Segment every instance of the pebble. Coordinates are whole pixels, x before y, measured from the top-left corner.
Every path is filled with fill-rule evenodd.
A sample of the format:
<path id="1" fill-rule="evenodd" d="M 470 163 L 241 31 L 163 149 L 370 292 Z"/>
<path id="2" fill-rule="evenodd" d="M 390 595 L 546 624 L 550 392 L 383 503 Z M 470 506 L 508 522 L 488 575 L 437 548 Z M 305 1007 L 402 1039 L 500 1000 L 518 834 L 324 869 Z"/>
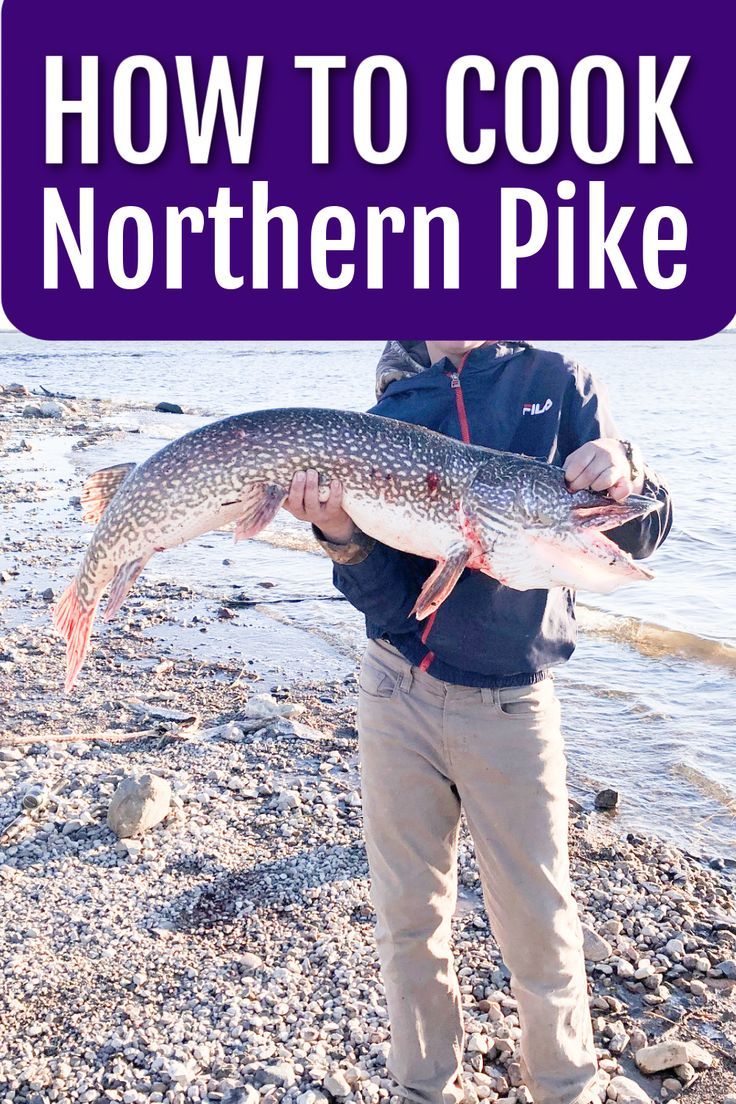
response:
<path id="1" fill-rule="evenodd" d="M 592 928 L 583 922 L 582 926 L 584 955 L 586 959 L 591 962 L 601 962 L 609 958 L 612 952 L 612 947 L 610 943 L 602 937 Z"/>
<path id="2" fill-rule="evenodd" d="M 238 960 L 245 970 L 251 972 L 255 972 L 263 967 L 263 961 L 260 956 L 252 952 L 246 952 L 240 956 Z"/>
<path id="3" fill-rule="evenodd" d="M 694 972 L 707 973 L 711 966 L 710 961 L 704 956 L 696 954 L 686 954 L 683 958 L 683 965 L 686 969 Z"/>
<path id="4" fill-rule="evenodd" d="M 612 1036 L 608 1044 L 608 1049 L 610 1053 L 616 1056 L 621 1055 L 626 1049 L 630 1042 L 629 1036 L 624 1032 L 618 1032 Z"/>
<path id="5" fill-rule="evenodd" d="M 648 1039 L 646 1034 L 642 1029 L 637 1027 L 632 1030 L 630 1034 L 630 1046 L 632 1051 L 636 1052 L 648 1046 Z"/>
<path id="6" fill-rule="evenodd" d="M 257 1089 L 250 1085 L 232 1087 L 226 1090 L 222 1098 L 222 1104 L 258 1104 L 261 1100 L 261 1096 Z"/>
<path id="7" fill-rule="evenodd" d="M 482 1055 L 488 1054 L 491 1045 L 491 1041 L 488 1036 L 478 1033 L 472 1033 L 469 1038 L 465 1049 L 470 1053 L 476 1053 Z"/>
<path id="8" fill-rule="evenodd" d="M 344 1074 L 339 1070 L 337 1070 L 327 1076 L 323 1082 L 323 1086 L 327 1092 L 334 1096 L 339 1098 L 347 1096 L 351 1093 L 351 1087 Z"/>
<path id="9" fill-rule="evenodd" d="M 264 1067 L 256 1081 L 260 1081 L 260 1085 L 273 1083 L 278 1086 L 288 1089 L 296 1083 L 296 1079 L 294 1070 L 292 1066 L 285 1062 Z"/>
<path id="10" fill-rule="evenodd" d="M 695 1076 L 695 1069 L 691 1064 L 687 1062 L 674 1067 L 674 1072 L 677 1078 L 684 1084 L 689 1084 Z"/>
<path id="11" fill-rule="evenodd" d="M 276 803 L 278 809 L 283 810 L 287 810 L 299 807 L 302 803 L 300 794 L 294 790 L 284 790 L 278 797 Z"/>
<path id="12" fill-rule="evenodd" d="M 612 1078 L 607 1087 L 608 1097 L 618 1104 L 652 1104 L 651 1098 L 646 1091 L 630 1078 L 623 1076 L 617 1076 Z"/>

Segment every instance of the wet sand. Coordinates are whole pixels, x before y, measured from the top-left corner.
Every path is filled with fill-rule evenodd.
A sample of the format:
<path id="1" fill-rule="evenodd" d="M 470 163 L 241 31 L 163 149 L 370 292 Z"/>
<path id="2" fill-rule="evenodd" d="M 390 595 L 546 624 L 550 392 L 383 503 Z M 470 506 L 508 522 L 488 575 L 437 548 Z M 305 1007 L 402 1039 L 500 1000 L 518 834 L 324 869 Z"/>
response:
<path id="1" fill-rule="evenodd" d="M 259 611 L 256 593 L 239 602 L 177 578 L 143 577 L 118 619 L 97 634 L 77 692 L 63 695 L 63 647 L 50 628 L 50 605 L 75 571 L 87 534 L 75 503 L 85 456 L 125 433 L 125 406 L 85 400 L 65 402 L 61 418 L 23 417 L 23 408 L 40 398 L 0 395 L 4 551 L 0 565 L 0 900 L 0 1083 L 5 1101 L 216 1101 L 247 1085 L 246 1101 L 389 1100 L 395 1088 L 385 1069 L 388 1032 L 372 939 L 373 920 L 362 841 L 355 722 L 354 662 L 317 635 L 305 654 L 302 636 Z M 644 836 L 622 836 L 605 814 L 573 811 L 570 835 L 576 893 L 583 919 L 603 941 L 591 940 L 588 968 L 603 1088 L 621 1073 L 642 1085 L 650 1098 L 721 1104 L 736 1090 L 736 926 L 732 871 Z M 469 1099 L 525 1100 L 518 1069 L 518 1020 L 504 965 L 487 926 L 470 839 L 463 831 L 455 944 L 467 1022 L 466 1076 Z M 168 779 L 174 792 L 169 815 L 130 844 L 119 840 L 105 823 L 110 797 L 122 777 L 147 771 Z M 645 1041 L 665 1038 L 698 1043 L 710 1057 L 650 1076 L 640 1074 L 632 1052 Z M 51 793 L 37 812 L 20 816 L 21 798 L 33 784 Z"/>

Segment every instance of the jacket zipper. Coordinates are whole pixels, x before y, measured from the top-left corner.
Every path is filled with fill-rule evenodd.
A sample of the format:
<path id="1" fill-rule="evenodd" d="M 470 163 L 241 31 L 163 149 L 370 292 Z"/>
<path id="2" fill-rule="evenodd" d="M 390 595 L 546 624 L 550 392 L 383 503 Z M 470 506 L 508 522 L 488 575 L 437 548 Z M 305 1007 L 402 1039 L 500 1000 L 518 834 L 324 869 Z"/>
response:
<path id="1" fill-rule="evenodd" d="M 469 353 L 466 353 L 458 366 L 454 371 L 447 373 L 455 396 L 456 407 L 462 439 L 464 443 L 470 443 L 470 432 L 465 405 L 460 375 Z M 422 643 L 426 645 L 427 639 L 432 629 L 436 615 L 436 611 L 428 618 L 421 636 Z M 429 649 L 419 665 L 420 670 L 426 671 L 434 660 L 436 654 Z"/>
<path id="2" fill-rule="evenodd" d="M 464 358 L 463 361 L 457 370 L 449 374 L 452 388 L 454 390 L 456 406 L 462 439 L 464 443 L 470 443 L 470 433 L 460 377 L 460 372 L 464 364 Z"/>

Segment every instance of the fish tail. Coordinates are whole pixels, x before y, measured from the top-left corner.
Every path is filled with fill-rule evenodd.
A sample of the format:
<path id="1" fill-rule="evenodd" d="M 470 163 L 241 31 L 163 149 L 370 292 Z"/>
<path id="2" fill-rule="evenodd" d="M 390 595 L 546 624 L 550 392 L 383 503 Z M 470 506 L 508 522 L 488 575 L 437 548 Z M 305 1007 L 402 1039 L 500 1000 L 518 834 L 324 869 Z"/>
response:
<path id="1" fill-rule="evenodd" d="M 91 605 L 85 605 L 80 599 L 76 578 L 65 590 L 54 609 L 53 624 L 67 643 L 67 659 L 65 689 L 68 694 L 73 688 L 86 656 L 97 606 L 97 600 Z"/>

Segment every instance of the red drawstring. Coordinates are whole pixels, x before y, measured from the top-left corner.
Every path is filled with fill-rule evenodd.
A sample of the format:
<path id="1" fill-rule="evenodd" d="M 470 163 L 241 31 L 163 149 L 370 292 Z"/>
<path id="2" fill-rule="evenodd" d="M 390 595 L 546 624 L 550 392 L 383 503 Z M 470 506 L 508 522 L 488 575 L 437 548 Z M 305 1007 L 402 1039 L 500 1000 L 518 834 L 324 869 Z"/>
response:
<path id="1" fill-rule="evenodd" d="M 425 643 L 434 623 L 436 616 L 436 611 L 429 616 L 426 622 L 425 627 L 421 635 L 421 642 Z M 435 657 L 435 653 L 430 649 L 420 663 L 420 670 L 426 671 L 429 666 Z"/>
<path id="2" fill-rule="evenodd" d="M 456 406 L 462 439 L 464 443 L 470 443 L 470 432 L 460 379 L 460 375 L 471 350 L 468 350 L 463 356 L 456 370 L 449 374 L 452 387 L 455 393 Z M 436 610 L 427 620 L 425 627 L 421 635 L 421 641 L 425 644 L 433 626 L 436 615 Z M 429 650 L 419 665 L 420 670 L 426 671 L 435 658 L 435 653 Z"/>
<path id="3" fill-rule="evenodd" d="M 455 392 L 456 404 L 462 439 L 464 443 L 470 443 L 470 432 L 460 379 L 460 374 L 464 366 L 470 351 L 470 350 L 463 355 L 462 359 L 455 372 L 451 374 L 451 378 L 452 386 Z"/>

